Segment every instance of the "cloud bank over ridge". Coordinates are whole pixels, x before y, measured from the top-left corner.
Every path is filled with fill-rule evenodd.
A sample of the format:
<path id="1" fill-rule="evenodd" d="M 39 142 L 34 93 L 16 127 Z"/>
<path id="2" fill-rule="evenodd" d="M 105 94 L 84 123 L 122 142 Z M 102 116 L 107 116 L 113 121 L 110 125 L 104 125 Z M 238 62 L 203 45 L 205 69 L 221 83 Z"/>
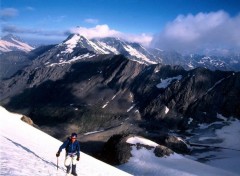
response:
<path id="1" fill-rule="evenodd" d="M 180 14 L 174 21 L 168 23 L 163 30 L 159 34 L 155 35 L 153 40 L 151 46 L 157 47 L 162 49 L 173 50 L 185 53 L 196 52 L 205 52 L 215 50 L 234 49 L 239 52 L 240 50 L 240 35 L 239 31 L 240 27 L 240 14 L 234 17 L 230 17 L 226 12 L 222 11 L 216 11 L 218 12 L 204 13 L 199 13 L 195 15 L 190 14 L 185 16 Z"/>
<path id="2" fill-rule="evenodd" d="M 76 33 L 84 36 L 88 38 L 89 39 L 95 38 L 114 37 L 118 37 L 123 39 L 127 41 L 136 42 L 141 44 L 145 46 L 148 46 L 152 40 L 152 36 L 144 33 L 140 34 L 131 34 L 125 33 L 112 29 L 111 30 L 107 24 L 102 24 L 104 25 L 96 25 L 96 26 L 91 28 L 81 27 L 77 27 L 70 29 L 71 34 L 72 33 Z"/>

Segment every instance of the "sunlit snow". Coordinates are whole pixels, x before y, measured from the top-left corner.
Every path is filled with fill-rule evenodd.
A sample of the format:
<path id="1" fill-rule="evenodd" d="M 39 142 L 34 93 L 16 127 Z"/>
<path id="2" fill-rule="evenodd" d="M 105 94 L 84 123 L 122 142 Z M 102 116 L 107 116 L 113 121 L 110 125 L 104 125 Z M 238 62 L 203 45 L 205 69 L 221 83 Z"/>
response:
<path id="1" fill-rule="evenodd" d="M 67 40 L 64 44 L 68 45 L 67 46 L 66 50 L 61 53 L 72 53 L 74 48 L 75 48 L 78 42 L 81 37 L 80 35 L 75 35 L 77 34 L 73 35 L 71 39 Z"/>
<path id="2" fill-rule="evenodd" d="M 96 43 L 99 45 L 101 45 L 99 46 L 106 50 L 108 50 L 115 54 L 120 54 L 118 50 L 117 52 L 117 49 L 111 46 L 106 44 L 106 43 L 98 41 Z"/>
<path id="3" fill-rule="evenodd" d="M 119 168 L 133 174 L 134 175 L 143 176 L 147 175 L 152 176 L 237 176 L 238 174 L 224 170 L 220 168 L 217 168 L 197 162 L 175 153 L 167 157 L 160 158 L 155 156 L 154 151 L 153 153 L 154 148 L 150 149 L 147 149 L 143 147 L 132 146 L 132 150 L 131 152 L 132 156 L 128 162 L 128 163 L 120 165 Z M 143 138 L 137 137 L 132 137 L 126 141 L 132 144 L 142 144 L 151 146 L 155 148 L 158 144 L 149 140 Z"/>
<path id="4" fill-rule="evenodd" d="M 137 104 L 133 104 L 127 111 L 128 112 L 130 112 L 136 105 Z"/>
<path id="5" fill-rule="evenodd" d="M 218 81 L 209 89 L 208 89 L 207 93 L 209 93 L 211 91 L 218 85 L 223 81 L 226 79 L 227 79 L 232 75 L 229 75 L 229 76 Z"/>
<path id="6" fill-rule="evenodd" d="M 178 76 L 165 79 L 161 79 L 161 82 L 155 86 L 158 88 L 163 88 L 164 89 L 168 87 L 172 82 L 172 81 L 177 80 L 178 80 L 178 81 L 182 79 L 182 75 L 180 75 Z"/>
<path id="7" fill-rule="evenodd" d="M 45 65 L 49 66 L 47 67 L 52 67 L 58 65 L 70 64 L 79 60 L 86 59 L 86 58 L 89 59 L 95 56 L 95 54 L 94 54 L 87 53 L 79 56 L 75 56 L 71 59 L 66 61 L 67 60 L 62 60 L 62 58 L 60 59 L 58 63 L 53 63 L 49 64 L 49 62 L 45 63 Z"/>
<path id="8" fill-rule="evenodd" d="M 169 111 L 169 109 L 166 105 L 165 109 L 165 113 L 166 115 Z"/>
<path id="9" fill-rule="evenodd" d="M 132 137 L 126 140 L 128 141 L 125 142 L 132 144 L 139 144 L 146 145 L 154 147 L 158 146 L 158 144 L 152 141 L 141 137 L 135 136 L 133 137 Z"/>
<path id="10" fill-rule="evenodd" d="M 55 155 L 59 147 L 63 143 L 58 140 L 50 136 L 35 128 L 20 120 L 23 115 L 14 114 L 7 111 L 2 107 L 0 107 L 0 158 L 1 164 L 0 171 L 0 175 L 17 176 L 28 176 L 32 175 L 37 176 L 46 176 L 65 175 L 64 158 L 65 152 L 62 152 L 59 158 L 59 168 L 57 171 L 57 159 Z M 129 174 L 95 159 L 92 157 L 81 152 L 80 160 L 77 165 L 77 171 L 78 175 L 85 176 L 120 176 L 129 175 Z"/>
<path id="11" fill-rule="evenodd" d="M 201 124 L 199 128 L 195 128 L 191 133 L 194 135 L 190 137 L 189 142 L 194 143 L 200 144 L 208 146 L 207 148 L 201 147 L 199 149 L 193 150 L 193 153 L 190 158 L 197 160 L 204 161 L 205 164 L 218 168 L 224 169 L 239 175 L 240 171 L 239 162 L 240 164 L 240 121 L 232 118 L 228 119 L 221 115 L 222 121 L 216 122 L 209 124 Z"/>
<path id="12" fill-rule="evenodd" d="M 17 48 L 15 49 L 21 50 L 27 52 L 28 52 L 34 49 L 34 48 L 25 43 L 12 39 L 15 43 L 7 42 L 9 41 L 0 40 L 0 51 L 6 52 L 11 51 L 12 51 L 12 48 Z"/>
<path id="13" fill-rule="evenodd" d="M 148 63 L 152 64 L 156 64 L 157 63 L 150 60 L 143 54 L 139 52 L 135 49 L 129 45 L 125 45 L 123 46 L 126 51 L 132 56 L 134 56 L 143 60 L 147 62 Z"/>

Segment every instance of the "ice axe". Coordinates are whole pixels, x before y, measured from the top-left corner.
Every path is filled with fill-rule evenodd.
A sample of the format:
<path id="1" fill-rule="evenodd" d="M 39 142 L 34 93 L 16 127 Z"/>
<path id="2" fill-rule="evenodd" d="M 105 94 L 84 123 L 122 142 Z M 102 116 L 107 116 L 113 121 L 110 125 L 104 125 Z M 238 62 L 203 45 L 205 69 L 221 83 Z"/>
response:
<path id="1" fill-rule="evenodd" d="M 58 169 L 58 156 L 57 158 L 57 171 Z"/>

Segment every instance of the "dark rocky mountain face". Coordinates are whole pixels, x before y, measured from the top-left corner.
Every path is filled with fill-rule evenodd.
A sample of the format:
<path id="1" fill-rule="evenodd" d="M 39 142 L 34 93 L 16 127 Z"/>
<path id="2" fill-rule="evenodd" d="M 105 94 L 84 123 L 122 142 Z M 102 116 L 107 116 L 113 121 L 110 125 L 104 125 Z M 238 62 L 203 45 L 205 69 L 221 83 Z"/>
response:
<path id="1" fill-rule="evenodd" d="M 163 123 L 167 124 L 168 128 L 176 127 L 180 129 L 188 128 L 192 125 L 205 122 L 212 122 L 216 120 L 217 113 L 221 114 L 228 117 L 230 116 L 239 117 L 239 106 L 240 102 L 237 98 L 239 95 L 239 91 L 236 89 L 239 89 L 239 73 L 227 72 L 216 71 L 214 72 L 203 68 L 199 68 L 191 71 L 186 72 L 181 79 L 174 82 L 168 87 L 164 89 L 159 90 L 159 93 L 149 101 L 149 103 L 143 105 L 143 108 L 139 108 L 145 118 L 152 118 Z M 194 122 L 188 125 L 189 118 L 193 118 Z M 235 98 L 232 95 L 236 96 Z"/>
<path id="2" fill-rule="evenodd" d="M 72 53 L 67 55 L 63 63 L 56 54 L 61 51 L 58 46 L 53 48 L 44 53 L 29 66 L 20 71 L 8 80 L 4 80 L 1 86 L 1 104 L 11 110 L 22 113 L 32 118 L 35 123 L 53 135 L 59 137 L 69 134 L 69 130 L 76 129 L 80 134 L 89 131 L 98 130 L 120 125 L 125 119 L 139 128 L 146 129 L 151 131 L 162 129 L 179 129 L 183 130 L 192 127 L 200 122 L 211 122 L 215 120 L 218 113 L 228 117 L 232 116 L 240 118 L 239 106 L 240 102 L 238 98 L 240 93 L 240 74 L 232 72 L 211 71 L 206 69 L 200 68 L 188 71 L 179 66 L 151 65 L 147 66 L 130 60 L 121 55 L 95 55 L 87 50 L 81 49 Z M 193 121 L 190 126 L 188 122 L 191 117 Z M 59 127 L 63 127 L 63 131 L 58 131 Z M 79 60 L 71 61 L 73 57 Z"/>
<path id="3" fill-rule="evenodd" d="M 18 73 L 12 78 L 3 82 L 1 89 L 1 103 L 8 108 L 29 115 L 37 125 L 55 126 L 57 128 L 57 124 L 76 124 L 79 129 L 83 132 L 104 127 L 108 127 L 116 124 L 120 124 L 127 116 L 127 110 L 132 104 L 132 99 L 130 96 L 129 85 L 132 81 L 139 73 L 143 69 L 144 65 L 137 64 L 128 60 L 122 56 L 100 55 L 72 64 L 50 66 L 40 65 L 40 63 L 36 63 Z"/>
<path id="4" fill-rule="evenodd" d="M 8 78 L 10 77 L 19 70 L 20 70 L 25 67 L 31 64 L 31 62 L 28 58 L 28 54 L 24 52 L 18 51 L 13 51 L 9 52 L 0 54 L 0 80 L 5 79 L 3 78 Z"/>
<path id="5" fill-rule="evenodd" d="M 32 65 L 32 61 L 38 57 L 40 55 L 53 47 L 54 47 L 54 45 L 50 45 L 48 46 L 41 46 L 33 50 L 28 53 L 21 51 L 13 51 L 7 52 L 0 54 L 0 80 L 8 78 L 12 76 L 17 72 L 22 69 L 28 66 Z"/>

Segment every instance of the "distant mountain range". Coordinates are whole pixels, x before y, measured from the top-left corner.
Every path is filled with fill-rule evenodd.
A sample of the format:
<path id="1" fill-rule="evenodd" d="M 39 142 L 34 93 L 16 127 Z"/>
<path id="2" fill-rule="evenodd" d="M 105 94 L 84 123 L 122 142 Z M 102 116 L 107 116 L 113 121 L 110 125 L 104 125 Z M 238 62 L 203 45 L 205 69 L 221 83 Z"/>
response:
<path id="1" fill-rule="evenodd" d="M 146 48 L 137 43 L 127 42 L 121 39 L 117 38 L 109 37 L 105 38 L 88 40 L 87 38 L 78 34 L 71 34 L 68 38 L 61 43 L 55 46 L 57 50 L 58 47 L 59 52 L 54 60 L 55 64 L 58 63 L 65 62 L 72 59 L 70 55 L 76 56 L 76 52 L 86 49 L 96 55 L 105 54 L 111 54 L 116 55 L 121 54 L 130 59 L 139 63 L 148 65 L 153 64 L 161 63 L 167 65 L 179 65 L 188 70 L 193 69 L 198 67 L 202 67 L 207 68 L 212 70 L 235 71 L 240 71 L 240 54 L 232 54 L 227 56 L 201 55 L 197 54 L 185 55 L 172 51 L 165 51 L 160 49 L 154 48 Z M 19 37 L 14 36 L 11 34 L 2 38 L 0 42 L 0 52 L 5 53 L 11 51 L 20 51 L 29 52 L 35 49 L 25 42 L 24 44 Z M 11 55 L 11 52 L 6 55 Z M 52 59 L 49 63 L 53 62 Z"/>

